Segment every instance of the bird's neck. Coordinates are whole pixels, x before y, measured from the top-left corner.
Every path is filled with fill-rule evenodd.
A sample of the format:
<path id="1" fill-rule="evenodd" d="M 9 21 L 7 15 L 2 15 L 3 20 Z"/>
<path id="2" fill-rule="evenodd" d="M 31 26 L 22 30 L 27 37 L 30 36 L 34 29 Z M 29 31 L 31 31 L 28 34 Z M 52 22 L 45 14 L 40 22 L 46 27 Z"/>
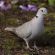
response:
<path id="1" fill-rule="evenodd" d="M 36 19 L 43 20 L 44 16 L 45 15 L 36 15 L 36 17 L 35 15 Z"/>
<path id="2" fill-rule="evenodd" d="M 44 15 L 42 14 L 43 13 L 38 11 L 36 15 L 37 16 L 39 17 L 37 18 L 44 18 Z"/>
<path id="3" fill-rule="evenodd" d="M 40 15 L 35 15 L 37 16 L 36 19 L 38 23 L 44 23 L 44 15 L 38 14 Z"/>

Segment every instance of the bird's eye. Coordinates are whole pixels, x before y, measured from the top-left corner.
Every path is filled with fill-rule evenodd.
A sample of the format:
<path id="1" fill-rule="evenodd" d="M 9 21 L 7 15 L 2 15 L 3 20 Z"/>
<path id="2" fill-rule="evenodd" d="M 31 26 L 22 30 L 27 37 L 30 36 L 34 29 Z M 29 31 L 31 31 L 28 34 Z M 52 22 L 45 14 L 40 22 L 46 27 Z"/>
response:
<path id="1" fill-rule="evenodd" d="M 41 10 L 42 12 L 44 11 L 42 10 Z"/>

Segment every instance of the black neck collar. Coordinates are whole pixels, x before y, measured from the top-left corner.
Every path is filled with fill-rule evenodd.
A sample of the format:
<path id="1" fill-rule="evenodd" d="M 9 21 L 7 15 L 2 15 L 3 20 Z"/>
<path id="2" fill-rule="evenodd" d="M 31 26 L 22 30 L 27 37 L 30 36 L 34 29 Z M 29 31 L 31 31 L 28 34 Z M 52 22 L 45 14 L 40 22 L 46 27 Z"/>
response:
<path id="1" fill-rule="evenodd" d="M 37 18 L 38 18 L 38 16 L 34 16 Z"/>

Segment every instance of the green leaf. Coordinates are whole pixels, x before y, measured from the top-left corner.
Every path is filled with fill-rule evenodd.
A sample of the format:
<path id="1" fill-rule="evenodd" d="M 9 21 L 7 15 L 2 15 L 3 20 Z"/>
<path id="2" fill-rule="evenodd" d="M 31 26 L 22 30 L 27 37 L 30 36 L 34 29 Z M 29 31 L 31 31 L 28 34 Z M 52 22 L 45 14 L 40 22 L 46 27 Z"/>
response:
<path id="1" fill-rule="evenodd" d="M 54 6 L 55 6 L 55 0 L 48 0 L 49 4 L 49 5 Z"/>

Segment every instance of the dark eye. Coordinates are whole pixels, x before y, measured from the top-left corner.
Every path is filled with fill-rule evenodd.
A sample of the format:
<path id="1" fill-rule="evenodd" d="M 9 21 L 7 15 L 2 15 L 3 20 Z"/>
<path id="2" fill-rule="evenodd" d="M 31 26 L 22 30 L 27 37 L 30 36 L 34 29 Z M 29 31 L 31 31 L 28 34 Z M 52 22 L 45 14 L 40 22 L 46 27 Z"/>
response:
<path id="1" fill-rule="evenodd" d="M 44 11 L 42 10 L 41 10 L 42 12 Z"/>

